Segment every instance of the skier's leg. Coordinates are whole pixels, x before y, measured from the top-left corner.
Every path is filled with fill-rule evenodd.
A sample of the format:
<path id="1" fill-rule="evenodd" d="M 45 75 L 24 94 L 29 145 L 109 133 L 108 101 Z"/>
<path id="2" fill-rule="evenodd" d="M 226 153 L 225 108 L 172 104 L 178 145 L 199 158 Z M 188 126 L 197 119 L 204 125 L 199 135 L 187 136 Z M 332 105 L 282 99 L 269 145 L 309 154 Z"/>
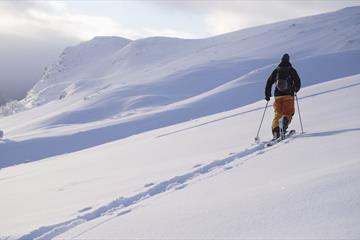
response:
<path id="1" fill-rule="evenodd" d="M 279 127 L 279 120 L 282 116 L 282 114 L 278 112 L 275 111 L 275 113 L 272 123 L 272 129 L 276 129 L 274 128 Z"/>
<path id="2" fill-rule="evenodd" d="M 273 139 L 276 139 L 280 137 L 280 131 L 279 127 L 275 127 L 277 128 L 272 129 Z"/>
<path id="3" fill-rule="evenodd" d="M 280 136 L 279 129 L 279 120 L 282 116 L 282 111 L 281 97 L 275 97 L 274 106 L 273 104 L 274 110 L 274 117 L 272 123 L 272 133 L 274 138 L 278 138 Z"/>
<path id="4" fill-rule="evenodd" d="M 295 112 L 295 104 L 294 97 L 292 96 L 286 96 L 284 97 L 283 106 L 283 113 L 286 117 L 286 126 L 288 126 L 291 122 L 293 116 Z"/>
<path id="5" fill-rule="evenodd" d="M 286 125 L 288 121 L 286 115 L 286 106 L 287 96 L 277 96 L 279 97 L 275 97 L 275 99 L 274 108 L 276 113 L 273 122 L 273 127 L 277 126 L 279 134 L 277 135 L 284 139 L 287 126 L 288 125 Z"/>

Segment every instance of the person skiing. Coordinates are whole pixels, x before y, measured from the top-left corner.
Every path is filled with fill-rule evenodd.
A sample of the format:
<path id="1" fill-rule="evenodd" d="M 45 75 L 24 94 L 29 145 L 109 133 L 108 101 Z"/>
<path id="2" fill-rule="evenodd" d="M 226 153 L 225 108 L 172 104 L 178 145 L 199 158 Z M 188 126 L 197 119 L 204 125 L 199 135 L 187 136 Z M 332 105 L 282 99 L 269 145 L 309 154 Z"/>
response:
<path id="1" fill-rule="evenodd" d="M 293 116 L 295 112 L 294 101 L 294 96 L 300 89 L 301 85 L 301 81 L 299 76 L 296 70 L 292 66 L 290 62 L 290 57 L 287 53 L 282 56 L 280 64 L 273 71 L 269 77 L 266 83 L 265 92 L 265 100 L 270 101 L 272 86 L 274 84 L 276 85 L 274 93 L 275 101 L 273 105 L 274 109 L 274 117 L 272 123 L 272 130 L 273 138 L 276 139 L 280 137 L 284 138 L 287 128 L 291 122 Z"/>

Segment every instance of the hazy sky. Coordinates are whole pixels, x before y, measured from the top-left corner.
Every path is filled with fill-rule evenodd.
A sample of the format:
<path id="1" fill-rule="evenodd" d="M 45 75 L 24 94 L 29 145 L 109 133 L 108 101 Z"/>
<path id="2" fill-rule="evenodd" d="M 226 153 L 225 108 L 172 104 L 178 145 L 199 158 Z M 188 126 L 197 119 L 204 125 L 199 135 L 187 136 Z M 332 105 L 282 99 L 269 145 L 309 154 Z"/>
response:
<path id="1" fill-rule="evenodd" d="M 314 1 L 310 0 L 302 1 L 261 1 L 257 0 L 249 1 L 207 1 L 203 0 L 193 1 L 188 0 L 184 1 L 166 0 L 158 1 L 144 0 L 142 1 L 5 1 L 0 1 L 0 100 L 4 94 L 7 98 L 23 96 L 28 89 L 40 78 L 43 68 L 53 62 L 65 47 L 101 35 L 112 35 L 135 39 L 153 36 L 165 36 L 185 38 L 203 38 L 262 24 L 270 23 L 282 20 L 337 10 L 349 6 L 360 5 L 360 1 Z"/>

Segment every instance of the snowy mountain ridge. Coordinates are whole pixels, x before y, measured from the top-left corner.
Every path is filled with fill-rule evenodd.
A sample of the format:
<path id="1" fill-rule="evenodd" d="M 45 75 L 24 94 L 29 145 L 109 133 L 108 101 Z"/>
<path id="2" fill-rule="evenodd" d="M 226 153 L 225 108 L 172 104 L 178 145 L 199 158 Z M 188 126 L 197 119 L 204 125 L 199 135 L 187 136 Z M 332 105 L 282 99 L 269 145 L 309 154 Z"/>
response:
<path id="1" fill-rule="evenodd" d="M 360 20 L 359 7 L 345 9 L 332 13 L 292 20 L 244 30 L 206 39 L 189 40 L 155 37 L 131 41 L 126 39 L 113 37 L 98 37 L 74 47 L 66 49 L 60 58 L 59 62 L 45 73 L 42 79 L 30 92 L 24 103 L 30 106 L 42 104 L 52 100 L 61 99 L 69 95 L 77 94 L 85 97 L 111 85 L 112 89 L 125 87 L 131 88 L 145 88 L 144 91 L 136 92 L 121 91 L 116 94 L 125 101 L 133 101 L 129 96 L 136 98 L 146 95 L 154 96 L 161 99 L 154 105 L 162 105 L 184 99 L 210 90 L 251 71 L 272 64 L 276 64 L 281 54 L 288 51 L 294 59 L 309 59 L 313 57 L 330 54 L 360 50 L 360 35 L 359 28 Z M 163 91 L 159 92 L 147 85 L 162 82 L 168 85 L 167 92 Z M 221 71 L 230 73 L 218 80 L 219 76 L 212 78 L 212 69 L 215 73 Z M 204 85 L 195 91 L 190 90 L 195 85 Z"/>

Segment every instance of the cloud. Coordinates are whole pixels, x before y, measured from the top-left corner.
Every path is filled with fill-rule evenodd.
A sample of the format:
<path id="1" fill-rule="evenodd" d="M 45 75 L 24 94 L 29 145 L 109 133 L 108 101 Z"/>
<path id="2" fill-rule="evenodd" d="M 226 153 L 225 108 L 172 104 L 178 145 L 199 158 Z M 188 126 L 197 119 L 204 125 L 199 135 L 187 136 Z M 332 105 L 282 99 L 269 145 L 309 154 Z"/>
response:
<path id="1" fill-rule="evenodd" d="M 215 35 L 233 31 L 238 29 L 247 27 L 247 26 L 251 25 L 251 19 L 249 19 L 244 16 L 230 12 L 222 11 L 217 11 L 211 14 L 210 14 L 204 18 L 205 23 L 209 26 L 209 32 L 211 35 Z"/>
<path id="2" fill-rule="evenodd" d="M 75 39 L 82 40 L 86 40 L 98 35 L 126 35 L 130 37 L 137 34 L 124 29 L 116 22 L 110 18 L 102 16 L 91 16 L 75 13 L 70 11 L 65 2 L 39 2 L 17 1 L 11 2 L 0 2 L 0 14 L 1 18 L 0 29 L 0 33 L 16 35 L 29 38 L 42 39 L 54 33 Z"/>
<path id="3" fill-rule="evenodd" d="M 284 20 L 299 17 L 318 14 L 320 13 L 334 11 L 349 6 L 354 6 L 359 5 L 359 1 L 319 1 L 285 1 L 281 0 L 267 1 L 233 1 L 229 0 L 225 1 L 213 1 L 209 0 L 195 1 L 188 0 L 186 1 L 175 0 L 171 1 L 163 1 L 153 0 L 152 4 L 168 9 L 176 10 L 190 15 L 190 13 L 201 16 L 202 20 L 208 27 L 208 35 L 215 35 L 250 27 Z"/>
<path id="4" fill-rule="evenodd" d="M 209 9 L 207 14 L 204 20 L 209 27 L 209 32 L 214 35 L 220 34 L 250 27 L 260 25 L 291 18 L 295 17 L 291 11 L 288 11 L 288 7 L 284 1 L 280 6 L 273 1 L 263 2 L 251 2 L 253 3 L 243 1 L 239 2 L 225 2 L 225 4 L 219 4 L 219 2 L 214 3 L 213 8 Z"/>
<path id="5" fill-rule="evenodd" d="M 61 2 L 51 2 L 44 4 L 40 4 L 43 2 L 17 1 L 8 2 L 2 1 L 0 3 L 0 51 L 1 55 L 0 60 L 0 100 L 5 99 L 9 100 L 22 98 L 34 83 L 38 81 L 45 66 L 49 65 L 55 61 L 57 57 L 65 47 L 79 42 L 79 38 L 71 35 L 65 35 L 65 33 L 56 29 L 50 24 L 44 24 L 41 18 L 34 16 L 34 14 L 43 12 L 55 17 L 59 15 L 62 9 Z"/>

